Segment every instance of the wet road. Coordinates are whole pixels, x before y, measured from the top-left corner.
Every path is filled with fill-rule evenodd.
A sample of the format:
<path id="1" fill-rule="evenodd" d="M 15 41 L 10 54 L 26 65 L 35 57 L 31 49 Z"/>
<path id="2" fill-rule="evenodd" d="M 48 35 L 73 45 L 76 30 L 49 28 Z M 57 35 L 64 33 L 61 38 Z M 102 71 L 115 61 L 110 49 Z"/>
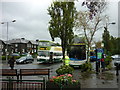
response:
<path id="1" fill-rule="evenodd" d="M 120 75 L 118 76 L 116 76 L 116 72 L 114 68 L 111 70 L 105 72 L 108 73 L 109 73 L 108 75 L 108 76 L 103 76 L 105 75 L 101 74 L 98 75 L 94 73 L 87 76 L 85 77 L 87 78 L 83 78 L 82 73 L 80 70 L 81 69 L 75 69 L 73 74 L 73 78 L 81 82 L 81 87 L 84 88 L 120 88 Z M 48 68 L 52 69 L 51 70 L 50 77 L 55 76 L 53 75 L 57 75 L 56 74 L 55 70 L 61 66 L 62 64 L 63 63 L 48 64 L 38 64 L 36 61 L 36 59 L 33 63 L 29 64 L 15 64 L 15 69 L 30 69 L 28 68 L 33 69 Z M 23 79 L 30 79 L 34 80 L 33 79 L 37 80 L 41 78 L 42 77 L 44 76 L 24 76 Z M 6 69 L 10 68 L 8 65 L 4 64 L 6 62 L 3 62 L 2 68 L 6 68 Z M 92 63 L 92 64 L 95 70 L 95 63 Z M 111 75 L 112 77 L 112 79 L 109 75 L 110 74 Z"/>

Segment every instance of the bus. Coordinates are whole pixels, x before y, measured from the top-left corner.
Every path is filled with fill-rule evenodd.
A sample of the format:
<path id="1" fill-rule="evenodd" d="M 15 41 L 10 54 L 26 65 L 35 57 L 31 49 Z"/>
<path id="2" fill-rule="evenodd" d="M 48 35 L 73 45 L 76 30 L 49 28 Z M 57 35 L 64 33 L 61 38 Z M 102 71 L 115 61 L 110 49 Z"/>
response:
<path id="1" fill-rule="evenodd" d="M 37 61 L 38 63 L 55 63 L 55 62 L 61 62 L 63 57 L 62 55 L 62 47 L 61 46 L 52 46 L 52 45 L 48 44 L 49 42 L 46 42 L 47 44 L 46 45 L 44 40 L 44 45 L 40 45 L 38 46 L 38 56 L 37 56 Z M 51 42 L 50 42 L 51 43 Z"/>
<path id="2" fill-rule="evenodd" d="M 87 55 L 86 48 L 86 44 L 84 43 L 76 43 L 78 44 L 74 44 L 70 45 L 68 53 L 69 59 L 70 57 L 69 65 L 75 67 L 76 66 L 80 66 L 86 62 L 87 60 Z"/>

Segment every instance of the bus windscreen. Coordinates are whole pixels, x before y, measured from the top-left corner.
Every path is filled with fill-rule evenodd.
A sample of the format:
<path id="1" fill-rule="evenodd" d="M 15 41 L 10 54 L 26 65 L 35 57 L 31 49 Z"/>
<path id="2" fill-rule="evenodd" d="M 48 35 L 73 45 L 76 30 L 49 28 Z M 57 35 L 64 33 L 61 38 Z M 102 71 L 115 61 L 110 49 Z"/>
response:
<path id="1" fill-rule="evenodd" d="M 70 46 L 70 50 L 68 54 L 69 54 L 69 58 L 71 58 L 77 60 L 82 60 L 86 59 L 86 49 L 85 45 L 72 45 L 74 46 Z"/>

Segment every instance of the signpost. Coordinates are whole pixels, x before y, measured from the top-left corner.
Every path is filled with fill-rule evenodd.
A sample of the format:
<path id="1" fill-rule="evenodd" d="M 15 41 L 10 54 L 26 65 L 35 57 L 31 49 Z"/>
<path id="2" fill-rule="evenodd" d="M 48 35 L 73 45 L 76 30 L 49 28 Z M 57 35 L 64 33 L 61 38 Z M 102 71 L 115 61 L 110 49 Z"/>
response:
<path id="1" fill-rule="evenodd" d="M 101 49 L 96 49 L 97 55 L 97 59 L 102 59 L 102 55 L 104 51 L 102 50 L 104 49 L 99 48 Z"/>
<path id="2" fill-rule="evenodd" d="M 102 56 L 104 52 L 103 49 L 100 48 L 95 50 L 96 54 L 96 71 L 97 75 L 99 71 L 100 73 L 99 67 L 100 69 L 100 59 L 104 58 Z"/>

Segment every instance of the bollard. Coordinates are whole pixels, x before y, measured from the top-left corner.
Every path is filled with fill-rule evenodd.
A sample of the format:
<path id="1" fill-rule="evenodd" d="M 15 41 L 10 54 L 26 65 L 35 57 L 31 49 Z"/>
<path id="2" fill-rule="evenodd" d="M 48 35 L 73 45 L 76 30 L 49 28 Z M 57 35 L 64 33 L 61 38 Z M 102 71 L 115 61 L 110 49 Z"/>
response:
<path id="1" fill-rule="evenodd" d="M 116 74 L 118 77 L 119 73 L 119 68 L 117 63 L 116 68 Z"/>
<path id="2" fill-rule="evenodd" d="M 97 62 L 96 60 L 96 74 L 100 73 L 99 72 L 98 60 Z"/>

